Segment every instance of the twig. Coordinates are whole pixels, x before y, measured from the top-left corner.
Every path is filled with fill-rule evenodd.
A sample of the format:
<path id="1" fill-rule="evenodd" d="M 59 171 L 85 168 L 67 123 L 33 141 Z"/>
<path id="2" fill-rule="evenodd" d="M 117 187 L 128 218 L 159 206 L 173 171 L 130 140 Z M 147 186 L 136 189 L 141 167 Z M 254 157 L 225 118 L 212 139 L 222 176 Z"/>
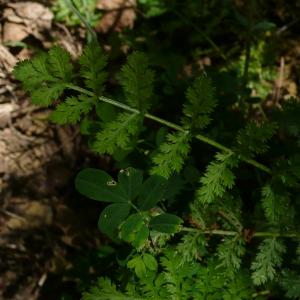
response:
<path id="1" fill-rule="evenodd" d="M 186 130 L 181 126 L 158 117 L 148 113 L 144 113 L 144 117 L 150 119 L 168 127 L 179 131 L 188 133 L 189 131 Z M 228 153 L 235 153 L 231 149 L 201 134 L 198 134 L 193 137 L 220 150 L 224 151 Z M 101 96 L 97 98 L 102 101 L 136 114 L 142 114 L 142 112 L 127 105 L 106 97 Z M 245 162 L 256 167 L 257 168 L 269 174 L 272 173 L 271 169 L 264 165 L 252 159 L 249 159 L 241 155 L 238 158 Z M 74 85 L 68 84 L 67 87 L 68 88 L 76 91 L 90 96 L 94 96 L 94 93 L 80 87 Z"/>

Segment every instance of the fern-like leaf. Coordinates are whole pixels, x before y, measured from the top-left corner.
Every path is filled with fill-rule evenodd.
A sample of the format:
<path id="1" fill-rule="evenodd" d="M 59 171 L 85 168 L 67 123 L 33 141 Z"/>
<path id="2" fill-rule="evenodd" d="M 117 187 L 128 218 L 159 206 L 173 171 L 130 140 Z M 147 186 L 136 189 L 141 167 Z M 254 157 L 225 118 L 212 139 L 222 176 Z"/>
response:
<path id="1" fill-rule="evenodd" d="M 123 87 L 125 94 L 127 103 L 132 107 L 136 108 L 141 111 L 144 112 L 149 109 L 150 105 L 150 101 L 153 95 L 153 90 L 154 72 L 149 69 L 149 63 L 147 58 L 145 54 L 141 52 L 135 52 L 128 56 L 127 62 L 122 68 L 120 76 L 120 81 Z"/>
<path id="2" fill-rule="evenodd" d="M 186 94 L 187 102 L 184 106 L 183 112 L 186 117 L 183 121 L 183 123 L 186 128 L 199 129 L 203 129 L 208 126 L 211 121 L 210 115 L 216 106 L 217 102 L 215 96 L 215 90 L 210 79 L 203 75 L 196 79 L 191 87 L 189 87 Z"/>
<path id="3" fill-rule="evenodd" d="M 140 130 L 141 119 L 140 115 L 137 114 L 121 113 L 116 120 L 108 123 L 105 123 L 104 127 L 101 132 L 97 133 L 96 140 L 94 147 L 95 151 L 102 153 L 113 154 L 117 148 L 126 149 L 130 142 L 130 137 L 136 134 Z"/>
<path id="4" fill-rule="evenodd" d="M 200 181 L 202 185 L 197 192 L 197 196 L 200 202 L 204 204 L 208 204 L 213 202 L 217 197 L 222 197 L 227 189 L 231 189 L 233 187 L 235 179 L 235 175 L 230 169 L 236 166 L 238 162 L 236 158 L 230 153 L 229 154 L 217 153 L 215 161 L 209 164 L 203 177 L 201 177 Z"/>
<path id="5" fill-rule="evenodd" d="M 52 121 L 58 124 L 74 124 L 80 121 L 82 115 L 84 115 L 88 113 L 92 108 L 93 103 L 93 99 L 89 97 L 82 95 L 81 94 L 78 98 L 74 97 L 69 97 L 62 103 L 57 106 L 55 111 L 51 114 L 50 119 Z"/>
<path id="6" fill-rule="evenodd" d="M 165 281 L 165 285 L 164 285 L 167 290 L 169 294 L 169 299 L 189 299 L 188 295 L 190 294 L 190 290 L 192 286 L 191 277 L 195 274 L 196 266 L 195 268 L 190 264 L 183 264 L 180 256 L 175 252 L 170 250 L 165 252 L 165 256 L 161 258 L 161 264 L 164 269 L 163 275 Z"/>
<path id="7" fill-rule="evenodd" d="M 110 279 L 106 278 L 100 278 L 98 281 L 97 285 L 91 288 L 90 291 L 84 293 L 82 299 L 83 300 L 141 300 L 146 299 L 143 297 L 135 296 L 135 295 L 123 293 L 117 290 L 116 285 L 111 282 Z"/>
<path id="8" fill-rule="evenodd" d="M 276 267 L 280 266 L 282 262 L 282 255 L 285 251 L 285 248 L 282 242 L 274 238 L 268 238 L 263 241 L 259 247 L 259 252 L 256 257 L 251 266 L 251 270 L 253 270 L 252 277 L 253 281 L 255 285 L 260 285 L 265 283 L 269 280 L 273 280 L 275 276 L 276 272 Z"/>
<path id="9" fill-rule="evenodd" d="M 217 255 L 219 259 L 222 262 L 218 265 L 224 267 L 230 275 L 234 275 L 239 269 L 241 264 L 242 258 L 245 253 L 245 243 L 241 236 L 239 235 L 233 238 L 225 238 L 223 242 L 219 245 L 217 251 Z"/>
<path id="10" fill-rule="evenodd" d="M 104 90 L 104 84 L 108 74 L 104 70 L 107 64 L 107 56 L 103 52 L 101 48 L 97 42 L 93 41 L 85 47 L 81 56 L 79 59 L 79 62 L 81 66 L 80 71 L 81 76 L 85 79 L 85 83 L 86 87 L 94 92 L 96 96 L 101 96 Z"/>
<path id="11" fill-rule="evenodd" d="M 53 76 L 60 79 L 64 82 L 68 82 L 70 81 L 72 77 L 73 67 L 70 61 L 71 58 L 69 53 L 65 50 L 59 46 L 55 46 L 49 50 L 49 64 L 51 72 Z"/>
<path id="12" fill-rule="evenodd" d="M 172 134 L 168 134 L 166 138 L 168 140 L 159 147 L 159 152 L 155 157 L 154 155 L 153 161 L 155 165 L 152 169 L 151 173 L 160 175 L 167 178 L 171 176 L 173 172 L 180 172 L 180 171 L 189 152 L 190 148 L 189 144 L 191 137 L 190 135 L 184 132 L 180 132 Z"/>
<path id="13" fill-rule="evenodd" d="M 256 155 L 265 153 L 269 148 L 267 143 L 275 133 L 277 128 L 276 124 L 271 122 L 267 123 L 258 124 L 251 122 L 246 125 L 246 127 L 239 132 L 237 138 L 237 144 L 236 151 L 241 154 L 245 156 L 252 157 Z"/>
<path id="14" fill-rule="evenodd" d="M 264 210 L 267 220 L 273 225 L 278 225 L 286 215 L 290 216 L 289 207 L 288 208 L 289 202 L 289 195 L 286 193 L 282 194 L 284 193 L 275 192 L 269 183 L 262 188 L 262 206 Z"/>
<path id="15" fill-rule="evenodd" d="M 285 270 L 283 273 L 283 277 L 279 281 L 281 285 L 286 292 L 286 297 L 292 299 L 299 299 L 300 297 L 300 274 L 292 271 Z"/>
<path id="16" fill-rule="evenodd" d="M 46 106 L 50 105 L 53 101 L 58 99 L 63 92 L 67 85 L 71 81 L 73 68 L 70 62 L 70 57 L 67 51 L 59 47 L 55 47 L 50 50 L 48 54 L 45 53 L 30 60 L 25 60 L 17 64 L 14 70 L 15 77 L 22 82 L 24 89 L 31 94 L 32 102 L 35 104 Z"/>

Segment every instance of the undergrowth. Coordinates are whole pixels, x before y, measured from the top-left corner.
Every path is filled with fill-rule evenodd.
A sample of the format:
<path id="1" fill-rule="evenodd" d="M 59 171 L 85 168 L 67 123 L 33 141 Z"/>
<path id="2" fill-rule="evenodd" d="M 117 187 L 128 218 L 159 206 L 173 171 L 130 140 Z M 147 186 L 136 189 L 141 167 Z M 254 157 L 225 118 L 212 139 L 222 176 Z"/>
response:
<path id="1" fill-rule="evenodd" d="M 111 155 L 120 169 L 118 175 L 113 177 L 105 171 L 92 168 L 83 169 L 76 177 L 75 186 L 80 193 L 91 199 L 107 203 L 99 218 L 98 227 L 116 246 L 125 258 L 116 258 L 114 273 L 109 278 L 99 273 L 100 278 L 91 288 L 83 293 L 82 300 L 119 299 L 266 299 L 270 297 L 300 299 L 300 250 L 299 193 L 300 167 L 299 144 L 299 101 L 290 98 L 281 108 L 274 107 L 259 117 L 251 117 L 251 105 L 247 104 L 243 94 L 234 104 L 223 101 L 217 83 L 204 71 L 190 81 L 181 101 L 174 99 L 174 103 L 181 103 L 181 114 L 168 120 L 166 111 L 172 110 L 172 98 L 165 101 L 156 87 L 161 70 L 155 68 L 145 53 L 137 51 L 128 55 L 127 60 L 116 77 L 119 83 L 112 93 L 107 92 L 105 86 L 111 76 L 107 70 L 108 58 L 97 42 L 93 41 L 87 45 L 78 61 L 72 61 L 70 55 L 63 49 L 57 46 L 40 56 L 18 63 L 14 72 L 16 78 L 22 82 L 24 89 L 30 93 L 34 104 L 54 107 L 50 120 L 58 124 L 79 124 L 82 134 L 86 136 L 91 149 L 101 155 Z"/>

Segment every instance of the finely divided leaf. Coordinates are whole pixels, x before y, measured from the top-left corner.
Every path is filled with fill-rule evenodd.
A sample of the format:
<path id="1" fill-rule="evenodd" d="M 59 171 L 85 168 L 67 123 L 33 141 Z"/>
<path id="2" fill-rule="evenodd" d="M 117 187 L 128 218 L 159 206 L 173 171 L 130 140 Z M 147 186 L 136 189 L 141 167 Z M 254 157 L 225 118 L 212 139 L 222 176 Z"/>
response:
<path id="1" fill-rule="evenodd" d="M 83 295 L 82 300 L 144 300 L 144 298 L 130 294 L 126 294 L 119 291 L 117 289 L 116 285 L 111 282 L 110 279 L 106 278 L 100 278 L 97 283 L 97 285 L 92 287 L 88 292 L 84 292 Z"/>
<path id="2" fill-rule="evenodd" d="M 127 62 L 122 68 L 120 76 L 120 81 L 123 87 L 125 93 L 126 99 L 129 105 L 143 112 L 149 109 L 151 103 L 150 102 L 153 95 L 153 90 L 154 72 L 149 69 L 149 63 L 147 58 L 145 54 L 140 52 L 135 52 L 128 56 Z"/>
<path id="3" fill-rule="evenodd" d="M 269 222 L 274 225 L 279 225 L 279 224 L 283 217 L 289 215 L 288 209 L 289 201 L 289 196 L 287 193 L 283 194 L 284 193 L 275 192 L 271 186 L 272 185 L 266 184 L 262 189 L 262 206 L 264 210 L 265 214 L 266 217 Z"/>
<path id="4" fill-rule="evenodd" d="M 217 197 L 222 197 L 227 189 L 231 189 L 233 187 L 235 179 L 235 175 L 230 169 L 236 166 L 238 162 L 236 158 L 232 154 L 228 154 L 218 153 L 215 160 L 207 167 L 205 174 L 201 177 L 200 181 L 202 185 L 197 192 L 198 198 L 200 202 L 204 204 L 213 202 Z"/>
<path id="5" fill-rule="evenodd" d="M 276 123 L 271 123 L 273 122 L 259 124 L 252 122 L 247 124 L 245 128 L 239 131 L 237 138 L 237 142 L 236 151 L 241 154 L 246 156 L 253 157 L 258 154 L 261 154 L 267 151 L 270 147 L 266 144 L 271 138 L 275 134 L 277 127 Z"/>
<path id="6" fill-rule="evenodd" d="M 30 60 L 23 61 L 17 64 L 14 70 L 15 78 L 21 81 L 25 90 L 31 93 L 32 103 L 46 106 L 50 105 L 53 101 L 58 99 L 66 87 L 67 84 L 71 82 L 73 69 L 68 52 L 59 47 L 53 47 L 46 55 L 45 53 Z"/>
<path id="7" fill-rule="evenodd" d="M 55 111 L 51 114 L 50 119 L 52 121 L 58 124 L 74 124 L 80 121 L 82 115 L 86 115 L 92 108 L 93 104 L 93 99 L 89 97 L 84 95 L 81 95 L 77 97 L 79 98 L 73 97 L 68 97 L 65 101 L 61 103 L 57 106 Z"/>
<path id="8" fill-rule="evenodd" d="M 85 47 L 81 56 L 79 59 L 79 62 L 81 66 L 80 72 L 81 76 L 85 79 L 85 83 L 86 87 L 94 92 L 96 96 L 101 96 L 104 90 L 104 84 L 108 74 L 104 70 L 107 64 L 107 56 L 103 52 L 97 41 L 93 41 Z"/>
<path id="9" fill-rule="evenodd" d="M 265 283 L 269 280 L 273 280 L 275 276 L 276 272 L 276 267 L 280 267 L 282 260 L 282 255 L 285 251 L 285 247 L 282 242 L 274 238 L 268 238 L 263 241 L 259 247 L 259 252 L 251 266 L 251 270 L 253 270 L 252 277 L 253 281 L 255 285 L 260 285 Z"/>
<path id="10" fill-rule="evenodd" d="M 155 157 L 154 155 L 153 161 L 155 165 L 150 172 L 153 174 L 157 174 L 162 176 L 168 178 L 175 172 L 180 172 L 183 166 L 185 160 L 190 150 L 190 146 L 189 143 L 192 137 L 188 133 L 184 132 L 179 132 L 172 134 L 168 134 L 166 138 L 168 140 L 159 147 L 159 152 Z"/>
<path id="11" fill-rule="evenodd" d="M 234 275 L 240 268 L 241 263 L 243 255 L 244 255 L 246 250 L 245 247 L 245 242 L 241 235 L 237 235 L 236 237 L 230 238 L 224 238 L 224 240 L 218 247 L 217 251 L 217 255 L 221 262 L 219 265 L 225 267 L 226 271 L 232 275 Z"/>
<path id="12" fill-rule="evenodd" d="M 293 299 L 300 299 L 300 274 L 299 272 L 297 273 L 293 271 L 288 270 L 284 270 L 283 273 L 283 277 L 279 279 L 279 282 L 280 284 L 286 292 L 285 296 L 288 298 Z"/>
<path id="13" fill-rule="evenodd" d="M 53 76 L 60 79 L 64 82 L 68 82 L 70 81 L 72 77 L 73 67 L 71 63 L 70 62 L 71 58 L 69 53 L 65 50 L 59 46 L 55 46 L 49 50 L 49 65 L 51 72 Z"/>
<path id="14" fill-rule="evenodd" d="M 189 87 L 186 94 L 187 102 L 184 106 L 183 111 L 184 115 L 188 118 L 183 120 L 184 126 L 188 128 L 197 129 L 203 129 L 208 126 L 211 121 L 210 115 L 213 111 L 217 104 L 217 101 L 215 97 L 215 90 L 210 79 L 203 75 L 196 79 L 191 87 Z"/>
<path id="15" fill-rule="evenodd" d="M 113 121 L 106 123 L 102 131 L 97 134 L 96 139 L 94 146 L 95 151 L 100 153 L 104 153 L 113 154 L 118 148 L 125 149 L 129 146 L 130 141 L 130 137 L 136 134 L 140 130 L 141 119 L 140 115 L 137 114 L 121 113 L 115 121 Z"/>

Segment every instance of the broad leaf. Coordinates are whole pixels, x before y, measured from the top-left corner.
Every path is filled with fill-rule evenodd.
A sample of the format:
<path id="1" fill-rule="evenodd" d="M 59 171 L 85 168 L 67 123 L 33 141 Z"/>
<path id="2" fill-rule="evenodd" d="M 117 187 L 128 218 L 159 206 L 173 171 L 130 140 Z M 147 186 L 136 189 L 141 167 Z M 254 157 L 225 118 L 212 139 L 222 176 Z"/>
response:
<path id="1" fill-rule="evenodd" d="M 135 168 L 129 168 L 125 170 L 121 170 L 118 175 L 118 188 L 119 192 L 124 194 L 124 196 L 131 200 L 132 200 L 137 197 L 138 194 L 140 190 L 141 184 L 142 186 L 143 176 L 142 171 L 134 169 Z"/>
<path id="2" fill-rule="evenodd" d="M 166 213 L 157 216 L 150 220 L 150 226 L 153 230 L 165 233 L 174 233 L 178 231 L 179 227 L 179 225 L 183 222 L 182 219 L 176 216 L 171 214 Z"/>
<path id="3" fill-rule="evenodd" d="M 150 177 L 143 183 L 143 184 L 140 192 L 138 201 L 138 205 L 140 209 L 145 211 L 150 209 L 156 205 L 163 198 L 166 186 L 167 181 L 165 178 L 158 175 L 154 175 Z"/>
<path id="4" fill-rule="evenodd" d="M 129 199 L 119 192 L 117 187 L 117 183 L 104 171 L 92 168 L 88 168 L 81 171 L 77 176 L 75 180 L 75 186 L 78 191 L 85 196 L 91 199 L 99 201 L 108 202 L 128 202 Z"/>
<path id="5" fill-rule="evenodd" d="M 152 271 L 156 271 L 158 267 L 158 264 L 155 258 L 155 257 L 148 253 L 145 253 L 143 256 L 143 260 L 146 267 L 148 269 Z"/>
<path id="6" fill-rule="evenodd" d="M 115 203 L 107 206 L 102 212 L 99 218 L 98 225 L 99 229 L 105 234 L 111 238 L 113 239 L 117 237 L 117 228 L 128 215 L 130 211 L 130 205 L 126 203 Z"/>
<path id="7" fill-rule="evenodd" d="M 145 277 L 147 272 L 146 270 L 146 266 L 144 261 L 141 256 L 136 256 L 127 263 L 128 268 L 133 269 L 134 269 L 135 274 L 140 278 L 141 278 Z"/>
<path id="8" fill-rule="evenodd" d="M 125 241 L 132 243 L 133 247 L 140 248 L 144 243 L 147 239 L 149 235 L 149 230 L 145 224 L 143 219 L 141 215 L 139 214 L 133 214 L 124 222 L 121 228 L 120 237 Z"/>

